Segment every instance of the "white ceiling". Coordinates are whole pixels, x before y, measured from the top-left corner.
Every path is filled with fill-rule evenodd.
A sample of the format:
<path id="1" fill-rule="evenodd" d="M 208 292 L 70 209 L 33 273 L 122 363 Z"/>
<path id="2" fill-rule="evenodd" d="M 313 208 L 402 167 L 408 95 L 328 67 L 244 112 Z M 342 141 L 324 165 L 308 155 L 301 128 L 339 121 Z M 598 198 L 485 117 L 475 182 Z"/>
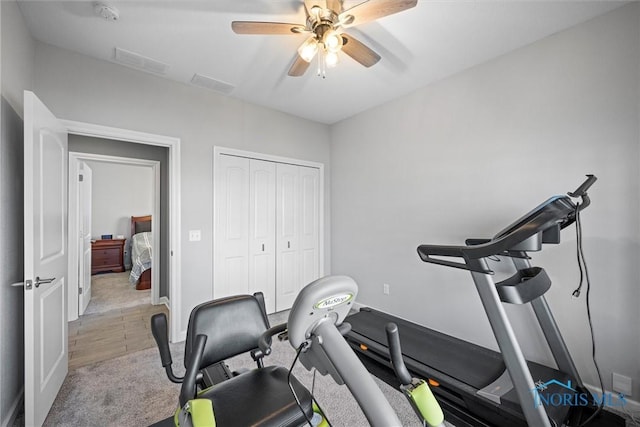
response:
<path id="1" fill-rule="evenodd" d="M 346 30 L 380 54 L 383 59 L 368 70 L 345 55 L 337 67 L 328 71 L 326 79 L 316 76 L 313 65 L 303 77 L 288 77 L 287 72 L 295 57 L 297 47 L 304 41 L 305 35 L 237 35 L 230 30 L 232 20 L 250 20 L 304 23 L 303 0 L 213 0 L 199 1 L 105 0 L 120 11 L 120 19 L 112 23 L 94 14 L 93 1 L 42 1 L 20 0 L 19 5 L 31 33 L 37 40 L 107 61 L 114 61 L 116 46 L 169 64 L 165 78 L 189 84 L 195 72 L 235 86 L 229 96 L 320 122 L 331 124 L 377 105 L 399 97 L 425 85 L 580 23 L 625 4 L 617 1 L 572 1 L 420 0 L 415 8 Z M 362 2 L 345 0 L 345 7 Z"/>

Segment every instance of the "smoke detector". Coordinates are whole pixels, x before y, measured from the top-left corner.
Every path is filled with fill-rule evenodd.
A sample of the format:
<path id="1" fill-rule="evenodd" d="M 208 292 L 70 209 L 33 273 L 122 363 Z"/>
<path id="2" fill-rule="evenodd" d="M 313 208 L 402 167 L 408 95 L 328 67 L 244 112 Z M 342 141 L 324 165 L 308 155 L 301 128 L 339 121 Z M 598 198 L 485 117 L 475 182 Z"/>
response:
<path id="1" fill-rule="evenodd" d="M 104 3 L 94 3 L 94 10 L 97 15 L 103 18 L 108 21 L 117 21 L 119 18 L 119 10 L 112 6 L 108 5 Z"/>

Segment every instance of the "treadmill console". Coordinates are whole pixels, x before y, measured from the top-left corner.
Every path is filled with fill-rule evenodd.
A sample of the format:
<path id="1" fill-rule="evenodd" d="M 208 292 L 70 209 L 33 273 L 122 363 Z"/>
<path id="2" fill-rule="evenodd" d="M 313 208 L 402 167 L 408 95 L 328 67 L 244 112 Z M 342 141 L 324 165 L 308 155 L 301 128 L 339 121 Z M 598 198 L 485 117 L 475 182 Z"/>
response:
<path id="1" fill-rule="evenodd" d="M 564 195 L 556 196 L 552 197 L 532 210 L 516 221 L 495 235 L 492 241 L 512 233 L 525 226 L 539 223 L 538 218 L 543 218 L 548 215 L 556 218 L 557 222 L 540 229 L 541 236 L 537 236 L 541 243 L 552 243 L 556 244 L 560 242 L 560 230 L 572 224 L 576 219 L 576 209 L 582 210 L 591 203 L 587 194 L 588 190 L 598 178 L 589 173 L 586 180 L 573 192 L 567 192 L 568 196 Z M 578 205 L 574 204 L 571 198 L 578 198 L 579 196 L 583 201 Z"/>
<path id="2" fill-rule="evenodd" d="M 498 233 L 491 240 L 473 239 L 468 239 L 466 246 L 421 244 L 417 249 L 420 257 L 424 262 L 491 274 L 490 270 L 478 266 L 475 260 L 491 256 L 520 251 L 524 252 L 541 250 L 543 243 L 560 243 L 560 230 L 575 222 L 577 213 L 588 206 L 590 202 L 587 191 L 597 178 L 588 174 L 586 179 L 575 192 L 571 192 L 566 195 L 552 197 L 523 216 Z M 443 258 L 462 258 L 464 262 L 451 261 Z M 573 203 L 572 198 L 581 197 L 581 203 Z"/>
<path id="3" fill-rule="evenodd" d="M 532 251 L 540 251 L 542 243 L 547 243 L 556 244 L 560 243 L 560 230 L 569 225 L 575 221 L 575 205 L 568 196 L 554 196 L 538 206 L 523 216 L 495 235 L 492 240 L 498 239 L 513 233 L 519 229 L 526 227 L 532 227 L 537 226 L 537 232 L 530 237 L 514 246 L 511 250 Z M 555 218 L 555 221 L 548 222 L 549 217 Z"/>

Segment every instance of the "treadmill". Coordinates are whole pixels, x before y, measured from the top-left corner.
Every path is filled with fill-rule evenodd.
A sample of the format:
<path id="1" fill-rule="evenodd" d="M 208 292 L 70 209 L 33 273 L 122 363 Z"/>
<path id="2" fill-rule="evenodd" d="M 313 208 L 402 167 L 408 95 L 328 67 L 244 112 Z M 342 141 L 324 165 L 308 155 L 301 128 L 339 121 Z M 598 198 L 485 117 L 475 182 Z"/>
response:
<path id="1" fill-rule="evenodd" d="M 397 383 L 391 367 L 385 329 L 386 323 L 393 322 L 398 326 L 406 366 L 413 375 L 428 379 L 449 421 L 458 426 L 579 426 L 591 417 L 590 426 L 625 426 L 623 417 L 603 410 L 591 418 L 598 405 L 584 386 L 543 294 L 551 287 L 551 281 L 542 267 L 531 267 L 529 252 L 542 250 L 543 244 L 560 244 L 560 231 L 575 222 L 580 212 L 591 203 L 586 191 L 598 178 L 587 174 L 587 179 L 576 191 L 564 196 L 552 197 L 489 239 L 468 239 L 463 246 L 422 245 L 417 248 L 422 261 L 447 267 L 467 270 L 471 273 L 501 352 L 496 352 L 370 308 L 363 308 L 346 319 L 352 328 L 345 336 L 346 340 L 373 374 L 396 387 Z M 502 303 L 531 305 L 558 367 L 554 369 L 525 359 Z M 512 260 L 517 273 L 495 284 L 487 259 L 502 256 Z M 572 199 L 580 197 L 582 201 L 574 203 Z"/>

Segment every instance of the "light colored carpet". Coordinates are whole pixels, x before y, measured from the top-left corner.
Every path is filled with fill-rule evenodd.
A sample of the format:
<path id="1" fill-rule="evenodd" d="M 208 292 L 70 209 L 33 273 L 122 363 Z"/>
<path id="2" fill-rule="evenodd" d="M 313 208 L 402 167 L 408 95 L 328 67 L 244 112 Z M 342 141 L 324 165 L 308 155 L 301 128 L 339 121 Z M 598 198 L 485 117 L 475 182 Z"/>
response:
<path id="1" fill-rule="evenodd" d="M 94 426 L 142 426 L 151 424 L 170 416 L 176 408 L 180 386 L 169 382 L 161 365 L 157 349 L 151 348 L 129 355 L 79 368 L 69 373 L 44 425 L 49 426 L 87 427 Z M 339 386 L 329 377 L 316 376 L 314 394 L 333 425 L 356 427 L 369 425 L 355 400 L 345 386 Z M 421 425 L 402 394 L 381 381 L 375 379 L 405 426 L 417 426 Z M 289 343 L 274 340 L 272 355 L 266 358 L 266 365 L 280 365 L 290 367 L 295 355 Z M 171 344 L 175 372 L 180 375 L 183 371 L 183 343 Z M 253 368 L 254 364 L 250 356 L 233 358 L 227 362 L 232 369 Z M 304 369 L 300 364 L 293 369 L 296 377 L 311 390 L 312 374 Z"/>
<path id="2" fill-rule="evenodd" d="M 146 304 L 151 304 L 151 290 L 136 290 L 134 286 L 129 283 L 129 271 L 118 273 L 108 273 L 93 275 L 91 279 L 91 283 L 92 295 L 91 300 L 84 314 L 93 314 L 102 313 L 116 309 L 125 308 Z"/>

